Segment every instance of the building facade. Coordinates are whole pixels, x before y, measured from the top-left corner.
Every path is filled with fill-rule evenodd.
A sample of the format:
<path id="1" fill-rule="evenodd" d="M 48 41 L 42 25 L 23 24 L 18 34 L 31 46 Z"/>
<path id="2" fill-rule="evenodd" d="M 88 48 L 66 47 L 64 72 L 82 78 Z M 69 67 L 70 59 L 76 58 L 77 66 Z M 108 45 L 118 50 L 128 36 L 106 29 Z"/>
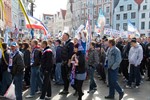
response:
<path id="1" fill-rule="evenodd" d="M 60 12 L 56 12 L 58 13 L 54 15 L 54 33 L 58 33 L 59 31 L 63 32 L 65 24 L 65 22 L 66 10 L 61 9 Z"/>
<path id="2" fill-rule="evenodd" d="M 19 15 L 18 17 L 19 11 L 19 7 L 18 0 L 11 0 L 12 4 L 12 8 L 11 13 L 12 11 L 12 18 L 11 16 L 12 20 L 12 29 L 16 28 L 14 27 L 19 27 Z"/>
<path id="3" fill-rule="evenodd" d="M 0 36 L 4 31 L 4 23 L 5 25 L 4 21 L 4 17 L 3 14 L 4 16 L 1 6 L 0 8 Z"/>
<path id="4" fill-rule="evenodd" d="M 72 8 L 72 3 L 74 3 L 70 1 L 72 0 L 68 0 L 67 4 L 67 8 L 66 13 L 64 26 L 69 28 L 68 32 L 71 34 L 73 29 L 73 18 L 72 17 L 73 13 Z"/>
<path id="5" fill-rule="evenodd" d="M 147 37 L 150 33 L 150 0 L 145 0 L 141 3 L 139 11 L 139 30 L 141 34 L 145 34 Z"/>
<path id="6" fill-rule="evenodd" d="M 48 32 L 53 33 L 53 30 L 54 26 L 53 28 L 54 24 L 54 15 L 48 14 L 43 14 L 42 21 L 48 30 Z"/>
<path id="7" fill-rule="evenodd" d="M 113 28 L 117 30 L 121 30 L 124 29 L 122 30 L 127 31 L 127 24 L 129 19 L 132 23 L 134 25 L 138 28 L 139 26 L 139 20 L 137 20 L 139 17 L 139 12 L 138 14 L 139 10 L 138 12 L 139 7 L 137 3 L 133 0 L 120 0 L 118 4 L 114 10 L 114 21 Z"/>
<path id="8" fill-rule="evenodd" d="M 23 14 L 21 9 L 20 8 L 19 6 L 19 13 L 18 11 L 19 20 L 18 18 L 19 22 L 19 26 L 17 27 L 21 33 L 22 31 L 23 33 L 28 31 L 26 27 L 25 18 Z M 30 14 L 30 12 L 28 7 L 29 3 L 28 0 L 22 0 L 25 8 L 27 12 L 27 14 L 31 15 Z"/>
<path id="9" fill-rule="evenodd" d="M 5 20 L 4 19 L 5 23 L 5 27 L 6 26 L 9 28 L 13 27 L 12 26 L 12 17 L 11 19 L 12 11 L 11 13 L 12 7 L 11 0 L 3 0 L 4 6 L 4 8 L 6 12 L 6 18 L 4 18 Z M 3 14 L 3 16 L 4 16 L 4 15 Z"/>

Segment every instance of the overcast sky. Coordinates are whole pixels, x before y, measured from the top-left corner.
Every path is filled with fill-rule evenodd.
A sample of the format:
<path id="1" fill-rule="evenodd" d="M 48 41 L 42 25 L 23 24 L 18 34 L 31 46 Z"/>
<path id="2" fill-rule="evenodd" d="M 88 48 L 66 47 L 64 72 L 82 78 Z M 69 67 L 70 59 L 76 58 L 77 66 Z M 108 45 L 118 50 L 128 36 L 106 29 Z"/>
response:
<path id="1" fill-rule="evenodd" d="M 53 14 L 60 10 L 62 7 L 62 9 L 66 9 L 67 0 L 35 0 L 36 8 L 35 9 L 34 16 L 38 18 L 40 18 L 44 12 L 45 15 L 45 13 L 48 14 Z"/>

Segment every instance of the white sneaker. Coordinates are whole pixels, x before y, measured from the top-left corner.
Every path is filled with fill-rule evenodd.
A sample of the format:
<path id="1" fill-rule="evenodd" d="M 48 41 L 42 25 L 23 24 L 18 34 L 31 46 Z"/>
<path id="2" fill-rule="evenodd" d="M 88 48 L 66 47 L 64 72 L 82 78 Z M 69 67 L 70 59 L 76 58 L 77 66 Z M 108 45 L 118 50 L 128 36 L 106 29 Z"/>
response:
<path id="1" fill-rule="evenodd" d="M 140 87 L 138 86 L 134 87 L 137 89 Z"/>
<path id="2" fill-rule="evenodd" d="M 41 91 L 37 91 L 36 94 L 41 94 L 42 92 Z"/>
<path id="3" fill-rule="evenodd" d="M 51 99 L 51 97 L 46 96 L 45 98 L 47 99 Z"/>
<path id="4" fill-rule="evenodd" d="M 33 98 L 35 96 L 33 95 L 28 95 L 24 98 Z"/>
<path id="5" fill-rule="evenodd" d="M 128 85 L 124 86 L 128 89 L 131 89 L 131 86 Z"/>

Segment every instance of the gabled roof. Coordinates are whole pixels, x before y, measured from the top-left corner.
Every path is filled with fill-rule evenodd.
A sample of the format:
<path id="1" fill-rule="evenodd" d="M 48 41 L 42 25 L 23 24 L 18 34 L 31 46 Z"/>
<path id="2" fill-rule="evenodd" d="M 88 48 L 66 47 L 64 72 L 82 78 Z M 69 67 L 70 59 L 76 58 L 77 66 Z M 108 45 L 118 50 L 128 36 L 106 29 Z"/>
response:
<path id="1" fill-rule="evenodd" d="M 133 0 L 139 5 L 145 0 Z"/>
<path id="2" fill-rule="evenodd" d="M 66 10 L 61 9 L 62 16 L 65 21 L 66 11 Z"/>

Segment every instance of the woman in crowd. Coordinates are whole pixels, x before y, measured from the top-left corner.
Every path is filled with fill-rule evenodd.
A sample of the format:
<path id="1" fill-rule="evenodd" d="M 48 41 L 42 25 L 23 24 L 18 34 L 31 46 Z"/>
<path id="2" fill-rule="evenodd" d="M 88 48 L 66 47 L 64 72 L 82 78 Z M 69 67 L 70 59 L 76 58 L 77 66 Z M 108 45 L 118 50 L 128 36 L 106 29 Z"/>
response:
<path id="1" fill-rule="evenodd" d="M 71 60 L 73 64 L 71 65 L 73 65 L 72 68 L 73 69 L 72 72 L 72 76 L 76 76 L 74 77 L 72 77 L 72 81 L 71 83 L 76 92 L 74 95 L 78 93 L 78 100 L 82 100 L 82 96 L 85 94 L 82 92 L 82 87 L 83 83 L 86 78 L 85 63 L 85 58 L 83 52 L 82 54 L 83 49 L 81 45 L 77 44 L 74 46 L 74 53 L 76 53 L 72 56 Z M 74 84 L 72 83 L 73 81 L 74 83 Z"/>

